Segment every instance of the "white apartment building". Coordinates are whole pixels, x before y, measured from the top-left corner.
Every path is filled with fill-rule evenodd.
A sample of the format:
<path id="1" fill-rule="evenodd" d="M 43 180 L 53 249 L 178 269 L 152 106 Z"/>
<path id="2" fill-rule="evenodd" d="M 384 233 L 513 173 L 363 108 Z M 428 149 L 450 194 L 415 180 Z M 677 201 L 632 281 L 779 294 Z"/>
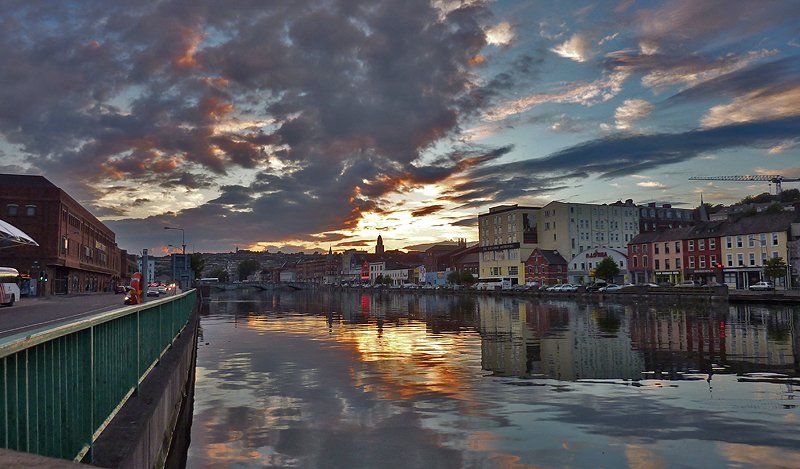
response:
<path id="1" fill-rule="evenodd" d="M 574 283 L 585 283 L 589 281 L 589 268 L 586 262 L 572 262 L 588 251 L 595 252 L 599 249 L 608 249 L 623 253 L 627 253 L 627 245 L 639 232 L 639 210 L 633 203 L 593 204 L 569 203 L 554 201 L 541 208 L 537 222 L 538 241 L 541 249 L 558 250 L 568 262 L 569 269 L 569 282 Z M 624 270 L 628 265 L 625 261 L 620 270 Z"/>
<path id="2" fill-rule="evenodd" d="M 516 205 L 504 205 L 490 208 L 489 213 L 479 214 L 479 275 L 480 279 L 498 278 L 510 280 L 512 284 L 525 284 L 525 272 L 524 263 L 537 246 L 537 219 L 540 208 L 534 207 Z"/>

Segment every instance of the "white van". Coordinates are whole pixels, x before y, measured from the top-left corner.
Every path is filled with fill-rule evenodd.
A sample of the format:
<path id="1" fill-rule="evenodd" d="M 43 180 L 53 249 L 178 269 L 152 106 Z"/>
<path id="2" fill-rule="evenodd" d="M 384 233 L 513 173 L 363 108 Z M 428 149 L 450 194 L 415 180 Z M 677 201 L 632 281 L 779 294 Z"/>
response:
<path id="1" fill-rule="evenodd" d="M 5 267 L 0 267 L 0 304 L 7 306 L 12 306 L 20 297 L 20 290 L 17 282 L 19 277 L 19 273 L 16 269 Z"/>

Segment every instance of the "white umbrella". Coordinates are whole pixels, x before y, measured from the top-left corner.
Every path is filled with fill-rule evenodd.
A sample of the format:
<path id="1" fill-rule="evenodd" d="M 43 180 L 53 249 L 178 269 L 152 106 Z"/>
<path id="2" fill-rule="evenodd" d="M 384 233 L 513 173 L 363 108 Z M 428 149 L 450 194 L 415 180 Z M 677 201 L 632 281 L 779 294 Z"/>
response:
<path id="1" fill-rule="evenodd" d="M 8 248 L 22 245 L 39 246 L 33 239 L 21 230 L 2 220 L 0 220 L 0 249 Z"/>

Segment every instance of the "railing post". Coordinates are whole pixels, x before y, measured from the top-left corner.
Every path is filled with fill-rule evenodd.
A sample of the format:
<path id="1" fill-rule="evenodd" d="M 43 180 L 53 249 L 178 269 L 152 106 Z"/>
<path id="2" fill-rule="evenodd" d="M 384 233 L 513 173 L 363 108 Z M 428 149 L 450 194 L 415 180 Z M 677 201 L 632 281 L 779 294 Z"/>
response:
<path id="1" fill-rule="evenodd" d="M 94 326 L 90 326 L 90 383 L 89 387 L 90 391 L 90 413 L 89 456 L 89 460 L 91 463 L 91 453 L 93 442 L 92 434 L 95 427 L 95 419 L 94 415 L 95 407 L 95 378 L 94 345 Z"/>

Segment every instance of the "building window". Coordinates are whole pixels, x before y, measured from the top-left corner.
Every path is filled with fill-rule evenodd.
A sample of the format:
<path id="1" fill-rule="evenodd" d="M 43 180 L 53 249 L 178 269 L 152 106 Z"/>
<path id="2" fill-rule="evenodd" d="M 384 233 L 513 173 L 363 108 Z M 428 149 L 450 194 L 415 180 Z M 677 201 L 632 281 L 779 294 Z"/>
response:
<path id="1" fill-rule="evenodd" d="M 31 217 L 36 216 L 37 212 L 37 206 L 35 205 L 26 205 L 26 216 Z"/>
<path id="2" fill-rule="evenodd" d="M 654 267 L 656 270 L 660 270 L 660 260 L 658 259 L 654 259 Z"/>
<path id="3" fill-rule="evenodd" d="M 643 264 L 642 262 L 643 267 L 648 267 L 648 256 L 643 256 Z"/>
<path id="4" fill-rule="evenodd" d="M 688 250 L 690 251 L 694 251 L 694 240 L 689 240 L 688 243 Z"/>
<path id="5" fill-rule="evenodd" d="M 743 241 L 742 236 L 738 235 L 736 239 L 737 243 L 737 247 L 741 248 L 742 246 L 743 248 Z"/>
<path id="6" fill-rule="evenodd" d="M 695 265 L 695 260 L 694 256 L 689 256 L 689 268 L 694 269 Z"/>
<path id="7" fill-rule="evenodd" d="M 704 256 L 699 256 L 699 264 L 700 268 L 705 268 L 706 266 L 706 257 Z"/>
<path id="8" fill-rule="evenodd" d="M 751 266 L 755 266 L 755 254 L 751 252 L 750 254 L 749 252 L 749 265 Z"/>
<path id="9" fill-rule="evenodd" d="M 743 256 L 744 255 L 740 253 L 738 254 L 737 255 L 737 266 L 744 266 Z"/>
<path id="10" fill-rule="evenodd" d="M 778 244 L 778 233 L 772 233 L 772 244 L 773 246 L 777 246 Z"/>
<path id="11" fill-rule="evenodd" d="M 659 254 L 659 246 L 658 244 L 654 244 L 654 254 Z"/>
<path id="12" fill-rule="evenodd" d="M 728 249 L 732 248 L 732 238 L 731 236 L 727 236 L 726 239 L 726 244 Z"/>
<path id="13" fill-rule="evenodd" d="M 775 258 L 779 257 L 778 253 L 777 251 L 773 251 L 772 253 L 772 257 Z"/>
<path id="14" fill-rule="evenodd" d="M 748 234 L 748 247 L 754 247 L 755 245 L 755 236 L 754 234 L 750 234 L 749 236 Z"/>
<path id="15" fill-rule="evenodd" d="M 514 276 L 518 275 L 518 266 L 509 266 L 508 268 L 508 272 L 509 276 Z"/>
<path id="16" fill-rule="evenodd" d="M 710 267 L 715 268 L 717 267 L 717 260 L 715 255 L 711 255 L 710 258 Z"/>
<path id="17" fill-rule="evenodd" d="M 671 269 L 670 264 L 670 259 L 665 259 L 665 269 L 667 270 Z"/>
<path id="18" fill-rule="evenodd" d="M 698 242 L 698 250 L 703 251 L 701 250 L 705 250 L 705 239 L 699 239 Z"/>
<path id="19" fill-rule="evenodd" d="M 16 204 L 8 204 L 7 207 L 7 212 L 8 216 L 17 216 L 18 214 L 18 205 Z"/>
<path id="20" fill-rule="evenodd" d="M 710 238 L 708 241 L 710 250 L 715 250 L 716 248 L 716 241 L 714 238 Z"/>
<path id="21" fill-rule="evenodd" d="M 676 258 L 675 261 L 675 267 L 676 269 L 680 269 L 681 267 L 681 260 L 680 258 Z"/>
<path id="22" fill-rule="evenodd" d="M 669 254 L 669 243 L 664 242 L 664 252 L 665 254 Z"/>
<path id="23" fill-rule="evenodd" d="M 69 241 L 68 237 L 64 236 L 62 238 L 61 253 L 66 255 L 67 253 L 68 255 L 69 247 Z"/>
<path id="24" fill-rule="evenodd" d="M 638 257 L 634 256 L 633 257 L 633 267 L 638 267 Z"/>
<path id="25" fill-rule="evenodd" d="M 727 254 L 727 265 L 728 267 L 732 267 L 733 265 L 732 255 L 731 254 Z"/>
<path id="26" fill-rule="evenodd" d="M 680 243 L 681 242 L 677 241 L 675 243 L 675 252 L 676 254 L 681 252 L 680 249 Z"/>

